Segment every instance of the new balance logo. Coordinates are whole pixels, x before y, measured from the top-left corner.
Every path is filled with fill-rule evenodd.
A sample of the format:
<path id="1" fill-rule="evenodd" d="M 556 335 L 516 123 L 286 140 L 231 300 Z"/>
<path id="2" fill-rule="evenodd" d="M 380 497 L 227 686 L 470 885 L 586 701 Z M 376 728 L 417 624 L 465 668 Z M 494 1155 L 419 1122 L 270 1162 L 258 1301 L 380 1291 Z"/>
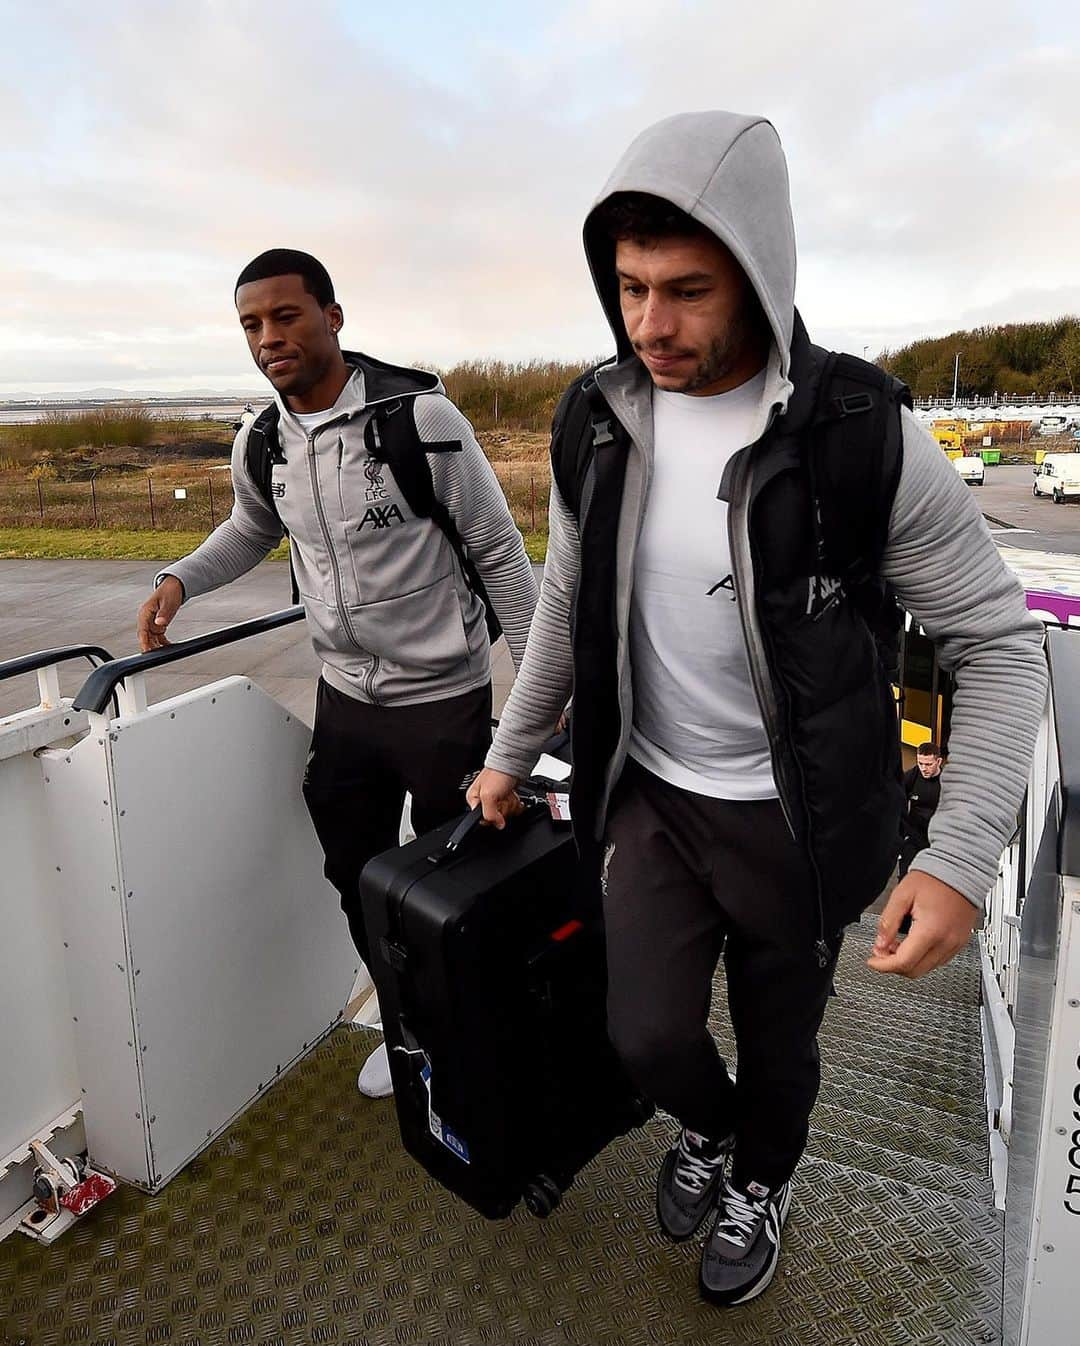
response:
<path id="1" fill-rule="evenodd" d="M 279 499 L 284 498 L 286 491 L 286 483 L 282 480 L 273 480 L 271 483 L 271 492 L 273 497 Z"/>
<path id="2" fill-rule="evenodd" d="M 398 506 L 394 504 L 387 507 L 381 506 L 374 506 L 367 509 L 360 523 L 358 531 L 363 531 L 366 526 L 371 525 L 377 530 L 391 526 L 394 521 L 404 522 L 404 518 Z"/>

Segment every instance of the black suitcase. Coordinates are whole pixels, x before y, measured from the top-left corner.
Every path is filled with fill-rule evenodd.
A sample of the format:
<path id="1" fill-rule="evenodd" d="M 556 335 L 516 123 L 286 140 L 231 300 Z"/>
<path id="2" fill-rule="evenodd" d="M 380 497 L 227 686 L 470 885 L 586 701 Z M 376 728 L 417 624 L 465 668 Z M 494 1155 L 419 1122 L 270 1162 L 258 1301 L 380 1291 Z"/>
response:
<path id="1" fill-rule="evenodd" d="M 541 795 L 502 831 L 453 823 L 372 859 L 362 872 L 361 890 L 403 1144 L 433 1177 L 490 1219 L 506 1217 L 521 1198 L 538 1217 L 550 1213 L 579 1170 L 616 1137 L 647 1120 L 654 1109 L 636 1093 L 615 1055 L 606 1032 L 606 972 L 598 893 L 583 891 L 571 829 L 554 823 Z"/>

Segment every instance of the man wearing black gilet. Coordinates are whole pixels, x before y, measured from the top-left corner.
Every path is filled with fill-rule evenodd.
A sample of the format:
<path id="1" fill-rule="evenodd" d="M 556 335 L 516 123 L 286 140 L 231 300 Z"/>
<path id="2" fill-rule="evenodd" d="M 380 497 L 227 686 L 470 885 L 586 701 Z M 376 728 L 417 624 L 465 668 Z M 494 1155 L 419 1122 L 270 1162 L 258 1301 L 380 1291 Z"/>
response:
<path id="1" fill-rule="evenodd" d="M 901 824 L 901 846 L 899 862 L 899 877 L 903 879 L 916 855 L 930 846 L 928 828 L 939 803 L 941 788 L 942 755 L 937 743 L 925 742 L 918 747 L 916 765 L 905 773 L 904 780 L 907 809 Z"/>

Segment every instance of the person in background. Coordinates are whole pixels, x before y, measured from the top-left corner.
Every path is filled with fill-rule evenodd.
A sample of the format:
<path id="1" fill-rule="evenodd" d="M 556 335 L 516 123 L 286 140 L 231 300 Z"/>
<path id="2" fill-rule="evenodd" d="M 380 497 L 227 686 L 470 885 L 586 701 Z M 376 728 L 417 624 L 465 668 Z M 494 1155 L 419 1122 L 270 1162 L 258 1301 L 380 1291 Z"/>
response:
<path id="1" fill-rule="evenodd" d="M 907 874 L 916 855 L 930 846 L 928 830 L 940 799 L 943 759 L 941 751 L 935 742 L 925 742 L 917 748 L 916 764 L 903 775 L 907 807 L 901 822 L 901 846 L 899 860 L 899 876 L 902 880 Z"/>

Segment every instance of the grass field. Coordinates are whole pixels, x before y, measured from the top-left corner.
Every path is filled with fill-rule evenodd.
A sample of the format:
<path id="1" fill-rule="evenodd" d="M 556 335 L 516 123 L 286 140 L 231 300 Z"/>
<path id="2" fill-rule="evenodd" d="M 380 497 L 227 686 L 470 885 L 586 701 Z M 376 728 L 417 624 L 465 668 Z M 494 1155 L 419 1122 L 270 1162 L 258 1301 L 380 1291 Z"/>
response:
<path id="1" fill-rule="evenodd" d="M 0 557 L 53 557 L 174 558 L 190 550 L 230 513 L 233 501 L 228 459 L 229 428 L 197 422 L 159 422 L 158 442 L 133 444 L 67 444 L 67 423 L 49 428 L 66 433 L 50 447 L 48 437 L 36 432 L 31 443 L 10 432 L 43 427 L 0 427 L 0 467 Z M 535 431 L 480 431 L 479 440 L 498 477 L 531 556 L 541 560 L 546 552 L 549 475 L 546 435 Z M 106 437 L 110 429 L 95 425 L 96 437 Z M 126 421 L 111 428 L 122 437 Z M 141 436 L 145 423 L 136 421 Z"/>

